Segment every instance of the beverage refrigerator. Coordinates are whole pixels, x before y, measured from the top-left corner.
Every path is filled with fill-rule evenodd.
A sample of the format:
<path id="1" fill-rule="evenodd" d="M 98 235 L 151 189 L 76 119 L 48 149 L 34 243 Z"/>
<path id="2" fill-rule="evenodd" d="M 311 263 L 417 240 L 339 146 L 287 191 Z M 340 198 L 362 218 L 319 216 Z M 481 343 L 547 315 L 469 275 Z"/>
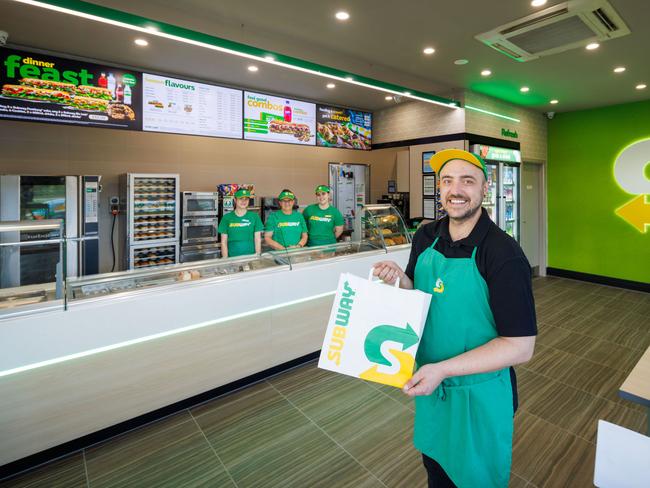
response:
<path id="1" fill-rule="evenodd" d="M 37 221 L 53 219 L 63 219 L 66 241 L 65 250 L 66 276 L 72 277 L 99 273 L 99 225 L 98 221 L 100 184 L 101 176 L 95 175 L 77 176 L 0 175 L 0 221 Z M 60 253 L 58 244 L 45 243 L 14 248 L 4 247 L 0 253 L 0 287 L 4 288 L 54 282 L 56 278 L 56 267 Z M 53 231 L 26 231 L 5 233 L 0 237 L 8 242 L 42 241 L 59 237 L 59 230 Z"/>
<path id="2" fill-rule="evenodd" d="M 179 263 L 180 226 L 179 221 L 179 174 L 138 174 L 130 173 L 122 175 L 120 180 L 121 198 L 126 214 L 124 219 L 125 235 L 124 263 L 125 269 L 139 269 Z"/>
<path id="3" fill-rule="evenodd" d="M 488 190 L 483 202 L 483 206 L 492 220 L 502 229 L 516 240 L 520 241 L 520 175 L 521 155 L 519 150 L 477 144 L 470 147 L 471 152 L 478 154 L 486 161 L 488 176 Z"/>

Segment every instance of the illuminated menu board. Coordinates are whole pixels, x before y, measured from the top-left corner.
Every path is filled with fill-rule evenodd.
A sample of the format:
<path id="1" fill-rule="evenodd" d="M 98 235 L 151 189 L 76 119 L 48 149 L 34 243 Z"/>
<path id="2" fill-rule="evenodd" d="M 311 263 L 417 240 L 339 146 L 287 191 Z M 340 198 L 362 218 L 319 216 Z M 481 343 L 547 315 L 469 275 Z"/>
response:
<path id="1" fill-rule="evenodd" d="M 244 92 L 244 139 L 307 145 L 315 145 L 315 120 L 316 104 L 250 92 Z"/>

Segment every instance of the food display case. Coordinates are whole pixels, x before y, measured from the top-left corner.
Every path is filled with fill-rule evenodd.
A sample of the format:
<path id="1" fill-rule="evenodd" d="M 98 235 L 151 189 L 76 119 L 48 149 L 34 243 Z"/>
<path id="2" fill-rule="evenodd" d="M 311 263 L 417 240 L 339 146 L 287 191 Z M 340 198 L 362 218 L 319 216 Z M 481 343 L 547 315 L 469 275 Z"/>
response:
<path id="1" fill-rule="evenodd" d="M 279 251 L 272 251 L 268 254 L 275 256 L 273 257 L 282 264 L 292 265 L 323 260 L 323 259 L 340 258 L 368 251 L 383 249 L 379 243 L 368 240 L 353 242 L 340 242 L 335 244 L 318 246 L 303 248 L 295 248 Z"/>
<path id="2" fill-rule="evenodd" d="M 394 206 L 389 204 L 369 204 L 364 206 L 358 215 L 359 223 L 357 224 L 361 230 L 362 242 L 368 242 L 380 248 L 402 245 L 411 243 L 411 236 L 402 216 Z"/>
<path id="3" fill-rule="evenodd" d="M 121 180 L 122 201 L 126 203 L 126 237 L 125 268 L 130 269 L 146 266 L 158 266 L 178 262 L 179 222 L 179 207 L 178 203 L 179 187 L 179 175 L 173 174 L 124 174 Z M 148 255 L 157 255 L 147 259 L 143 259 Z M 168 261 L 174 253 L 173 261 Z M 160 247 L 165 243 L 165 248 Z"/>
<path id="4" fill-rule="evenodd" d="M 266 253 L 261 256 L 251 255 L 225 259 L 199 261 L 173 266 L 159 267 L 155 269 L 141 269 L 68 280 L 67 286 L 69 299 L 71 301 L 102 296 L 114 295 L 120 293 L 151 288 L 230 276 L 235 274 L 274 267 L 284 264 L 274 256 Z"/>

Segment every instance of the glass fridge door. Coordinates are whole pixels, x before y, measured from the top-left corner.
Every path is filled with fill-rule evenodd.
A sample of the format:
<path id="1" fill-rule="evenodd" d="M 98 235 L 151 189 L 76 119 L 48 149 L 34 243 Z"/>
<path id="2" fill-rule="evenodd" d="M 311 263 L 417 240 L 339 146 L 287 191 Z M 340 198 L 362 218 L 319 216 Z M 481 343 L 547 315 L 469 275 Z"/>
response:
<path id="1" fill-rule="evenodd" d="M 519 241 L 519 167 L 503 164 L 503 175 L 502 186 L 503 190 L 504 218 L 502 227 L 504 231 L 514 238 L 515 240 Z"/>
<path id="2" fill-rule="evenodd" d="M 486 210 L 489 216 L 494 222 L 498 224 L 499 201 L 498 194 L 498 165 L 489 163 L 487 163 L 488 183 L 488 189 L 483 202 L 483 206 Z"/>

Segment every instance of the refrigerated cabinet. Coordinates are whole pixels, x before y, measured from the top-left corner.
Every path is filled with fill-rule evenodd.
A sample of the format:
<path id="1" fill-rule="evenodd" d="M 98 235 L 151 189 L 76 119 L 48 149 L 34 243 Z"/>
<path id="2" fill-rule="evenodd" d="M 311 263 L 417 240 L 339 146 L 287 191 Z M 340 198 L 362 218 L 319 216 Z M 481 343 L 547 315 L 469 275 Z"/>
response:
<path id="1" fill-rule="evenodd" d="M 126 230 L 125 269 L 132 269 L 143 266 L 147 254 L 153 256 L 145 266 L 154 266 L 170 264 L 169 259 L 173 259 L 172 263 L 178 262 L 178 249 L 180 237 L 179 214 L 179 174 L 124 174 L 121 180 L 122 199 L 126 204 L 126 213 L 125 222 Z"/>

